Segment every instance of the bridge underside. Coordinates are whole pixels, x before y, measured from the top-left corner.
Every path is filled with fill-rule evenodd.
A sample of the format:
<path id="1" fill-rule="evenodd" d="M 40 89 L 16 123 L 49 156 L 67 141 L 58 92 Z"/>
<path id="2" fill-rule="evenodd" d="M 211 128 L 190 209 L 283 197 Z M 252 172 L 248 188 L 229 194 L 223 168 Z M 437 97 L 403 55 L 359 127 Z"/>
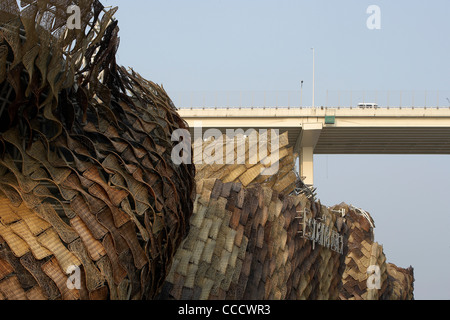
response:
<path id="1" fill-rule="evenodd" d="M 397 155 L 401 154 L 406 155 L 450 155 L 450 128 L 442 127 L 417 128 L 371 127 L 367 128 L 359 127 L 324 127 L 316 132 L 317 137 L 309 142 L 304 137 L 306 130 L 300 127 L 261 127 L 253 129 L 277 129 L 281 133 L 288 131 L 289 142 L 289 146 L 294 148 L 294 152 L 299 154 L 300 175 L 304 177 L 306 184 L 314 185 L 314 163 L 313 158 L 314 154 L 374 154 Z M 218 129 L 225 134 L 227 129 L 246 129 L 245 127 L 235 128 L 213 128 L 205 127 L 203 132 L 209 129 Z M 191 128 L 191 133 L 194 137 L 194 128 Z"/>
<path id="2" fill-rule="evenodd" d="M 450 128 L 360 128 L 344 128 L 323 128 L 314 152 L 316 154 L 400 154 L 419 155 L 450 154 Z"/>
<path id="3" fill-rule="evenodd" d="M 390 127 L 384 128 L 342 128 L 324 127 L 321 132 L 314 150 L 314 154 L 380 154 L 395 155 L 399 154 L 420 155 L 450 155 L 450 128 L 394 128 Z M 288 131 L 289 141 L 289 146 L 295 148 L 302 133 L 302 129 L 300 126 L 296 128 L 276 127 L 259 127 L 254 129 L 275 129 L 282 133 Z M 227 129 L 235 130 L 239 128 L 215 128 L 220 130 L 225 134 Z M 202 132 L 213 128 L 205 127 Z M 193 127 L 190 134 L 194 134 Z"/>

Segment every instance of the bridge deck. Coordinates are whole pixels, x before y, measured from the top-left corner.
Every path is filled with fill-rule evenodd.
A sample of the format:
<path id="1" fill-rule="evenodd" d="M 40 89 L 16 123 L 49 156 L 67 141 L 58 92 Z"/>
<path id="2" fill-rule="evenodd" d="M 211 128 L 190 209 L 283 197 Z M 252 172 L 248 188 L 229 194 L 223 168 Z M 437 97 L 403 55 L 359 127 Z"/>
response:
<path id="1" fill-rule="evenodd" d="M 322 128 L 317 142 L 314 147 L 314 154 L 450 154 L 450 108 L 385 108 L 371 109 L 349 108 L 218 108 L 191 108 L 179 110 L 180 114 L 193 128 L 196 121 L 201 122 L 203 129 L 216 128 L 221 130 L 242 128 L 267 129 L 278 129 L 282 132 L 288 131 L 290 144 L 297 149 L 301 146 L 302 128 L 307 124 L 321 124 Z"/>

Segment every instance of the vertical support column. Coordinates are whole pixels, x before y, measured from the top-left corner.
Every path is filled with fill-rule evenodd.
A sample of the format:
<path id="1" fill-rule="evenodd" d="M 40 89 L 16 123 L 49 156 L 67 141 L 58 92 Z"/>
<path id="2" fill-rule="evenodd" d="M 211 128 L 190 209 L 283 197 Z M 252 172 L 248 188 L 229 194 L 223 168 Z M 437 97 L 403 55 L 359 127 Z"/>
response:
<path id="1" fill-rule="evenodd" d="M 314 150 L 318 142 L 321 133 L 323 128 L 323 123 L 307 123 L 302 125 L 302 129 L 297 141 L 296 145 L 295 150 L 299 155 L 299 162 L 300 176 L 305 178 L 304 183 L 307 185 L 314 185 Z"/>
<path id="2" fill-rule="evenodd" d="M 313 185 L 314 183 L 314 147 L 302 147 L 300 151 L 300 176 L 302 177 L 306 177 L 304 183 L 307 185 Z"/>

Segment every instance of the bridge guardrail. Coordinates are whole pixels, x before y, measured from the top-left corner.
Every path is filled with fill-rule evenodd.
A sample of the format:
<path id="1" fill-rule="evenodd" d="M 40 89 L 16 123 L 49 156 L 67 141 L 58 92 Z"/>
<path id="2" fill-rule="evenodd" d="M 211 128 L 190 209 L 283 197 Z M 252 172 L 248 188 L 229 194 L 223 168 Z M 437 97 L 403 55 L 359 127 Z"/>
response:
<path id="1" fill-rule="evenodd" d="M 310 96 L 306 96 L 304 91 L 299 90 L 295 91 L 170 91 L 168 92 L 176 107 L 181 108 L 245 108 L 276 107 L 280 108 L 311 107 Z M 414 107 L 427 107 L 431 108 L 444 107 L 450 107 L 450 90 L 387 90 L 383 91 L 379 90 L 328 90 L 324 93 L 316 94 L 316 103 L 315 107 L 334 107 L 338 108 L 357 107 L 359 103 L 373 103 L 377 104 L 379 108 Z"/>

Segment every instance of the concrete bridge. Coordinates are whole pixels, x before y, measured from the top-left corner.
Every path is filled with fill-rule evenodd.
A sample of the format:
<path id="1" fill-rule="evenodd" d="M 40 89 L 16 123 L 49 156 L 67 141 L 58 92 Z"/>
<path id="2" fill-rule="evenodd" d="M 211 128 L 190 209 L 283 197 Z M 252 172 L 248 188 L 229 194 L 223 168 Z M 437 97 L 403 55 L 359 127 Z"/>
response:
<path id="1" fill-rule="evenodd" d="M 450 108 L 429 108 L 400 107 L 394 108 L 301 108 L 180 108 L 179 113 L 186 120 L 193 130 L 194 122 L 201 121 L 203 130 L 214 128 L 221 130 L 224 134 L 227 129 L 279 129 L 281 133 L 288 131 L 290 146 L 294 147 L 294 151 L 299 154 L 300 175 L 306 178 L 304 183 L 314 185 L 314 154 L 420 154 L 424 155 L 441 154 L 450 154 Z"/>

